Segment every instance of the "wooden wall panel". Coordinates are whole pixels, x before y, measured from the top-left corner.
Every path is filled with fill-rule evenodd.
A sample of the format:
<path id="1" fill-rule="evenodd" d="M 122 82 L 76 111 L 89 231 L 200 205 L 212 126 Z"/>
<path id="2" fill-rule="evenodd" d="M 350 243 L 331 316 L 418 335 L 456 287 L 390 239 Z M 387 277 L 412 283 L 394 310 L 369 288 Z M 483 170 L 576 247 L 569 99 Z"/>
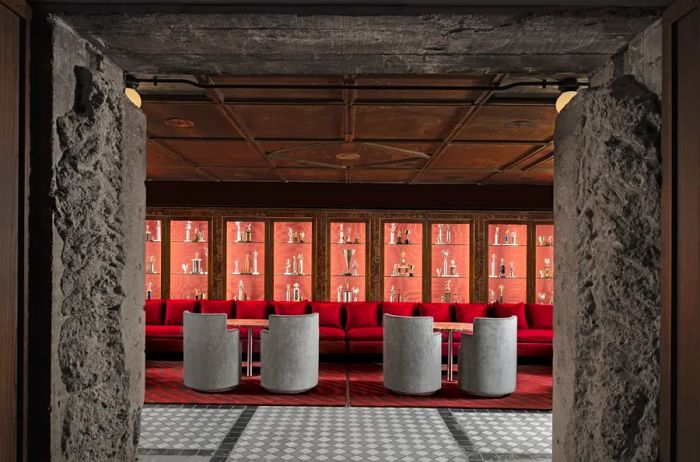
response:
<path id="1" fill-rule="evenodd" d="M 696 85 L 700 78 L 700 63 L 697 58 L 697 48 L 700 41 L 700 2 L 696 0 L 679 0 L 666 11 L 664 17 L 664 86 L 663 189 L 662 280 L 662 352 L 661 429 L 661 460 L 668 461 L 700 460 L 700 440 L 697 433 L 700 428 L 700 400 L 697 393 L 700 387 L 700 337 L 696 332 L 700 323 L 700 235 L 697 230 L 700 225 L 700 152 L 700 99 Z"/>
<path id="2" fill-rule="evenodd" d="M 20 133 L 24 128 L 21 120 L 20 103 L 20 88 L 21 37 L 20 18 L 0 3 L 0 215 L 2 222 L 0 229 L 0 460 L 15 460 L 17 452 L 17 389 L 18 383 L 17 368 L 18 314 L 20 282 L 18 278 L 19 216 L 19 198 L 20 150 Z"/>

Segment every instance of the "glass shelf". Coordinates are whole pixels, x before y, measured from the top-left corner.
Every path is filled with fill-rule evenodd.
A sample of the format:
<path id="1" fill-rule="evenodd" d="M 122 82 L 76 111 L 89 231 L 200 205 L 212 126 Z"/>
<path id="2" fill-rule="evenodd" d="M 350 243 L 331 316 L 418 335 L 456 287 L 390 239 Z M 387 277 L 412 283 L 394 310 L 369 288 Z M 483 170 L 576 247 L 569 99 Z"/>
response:
<path id="1" fill-rule="evenodd" d="M 144 251 L 145 263 L 144 267 L 145 277 L 145 283 L 144 288 L 145 292 L 144 299 L 157 299 L 162 298 L 162 228 L 163 224 L 161 220 L 146 220 L 145 225 L 145 236 Z"/>
<path id="2" fill-rule="evenodd" d="M 205 220 L 172 220 L 170 224 L 170 298 L 177 299 L 207 298 L 210 267 L 208 259 L 209 233 L 209 222 Z M 194 260 L 199 260 L 198 264 L 202 271 L 198 273 L 190 272 L 195 264 Z M 198 235 L 202 235 L 202 240 L 197 240 Z M 183 265 L 187 265 L 187 269 L 183 272 Z"/>
<path id="3" fill-rule="evenodd" d="M 329 253 L 329 269 L 330 276 L 328 297 L 335 301 L 344 302 L 356 300 L 361 302 L 366 300 L 366 256 L 367 224 L 363 222 L 330 222 L 329 231 L 330 246 Z M 343 274 L 352 272 L 354 267 L 355 274 Z M 339 242 L 343 240 L 348 242 Z"/>
<path id="4" fill-rule="evenodd" d="M 431 242 L 430 249 L 431 274 L 430 281 L 430 300 L 437 303 L 442 302 L 453 302 L 459 300 L 468 302 L 470 297 L 470 244 L 471 238 L 470 234 L 471 228 L 469 223 L 432 223 L 430 229 L 430 238 Z M 450 274 L 454 269 L 457 274 Z"/>
<path id="5" fill-rule="evenodd" d="M 389 302 L 423 302 L 423 257 L 424 227 L 422 223 L 416 222 L 394 222 L 386 221 L 383 226 L 383 300 Z M 413 273 L 413 276 L 400 276 L 393 274 L 396 268 L 402 268 Z M 395 243 L 400 237 L 403 242 L 408 230 L 409 244 L 402 244 Z"/>
<path id="6" fill-rule="evenodd" d="M 552 274 L 554 261 L 554 226 L 551 224 L 539 224 L 535 226 L 535 240 L 536 244 L 535 253 L 535 266 L 536 270 L 535 291 L 534 298 L 537 303 L 553 303 L 554 295 L 554 275 Z M 546 266 L 549 268 L 550 276 L 540 276 L 540 270 L 544 270 Z"/>
<path id="7" fill-rule="evenodd" d="M 496 223 L 488 225 L 488 232 L 487 237 L 488 249 L 485 262 L 488 280 L 487 302 L 517 303 L 527 301 L 527 278 L 526 274 L 528 266 L 528 247 L 527 243 L 528 235 L 528 224 L 521 224 Z M 508 276 L 502 277 L 498 275 L 501 271 L 501 266 L 505 266 L 505 273 L 509 275 L 512 266 L 514 274 L 520 274 L 520 276 Z M 504 242 L 507 235 L 509 242 L 514 234 L 519 242 L 515 244 Z"/>
<path id="8" fill-rule="evenodd" d="M 273 300 L 290 301 L 312 299 L 313 293 L 313 269 L 314 265 L 313 254 L 313 223 L 309 221 L 274 221 L 273 226 L 273 241 L 274 250 L 273 261 Z M 292 273 L 298 266 L 304 270 L 304 275 L 286 274 L 289 269 Z M 288 242 L 291 233 L 294 239 L 300 239 L 303 234 L 303 242 Z"/>
<path id="9" fill-rule="evenodd" d="M 266 225 L 265 221 L 247 221 L 233 218 L 226 221 L 226 299 L 239 299 L 260 301 L 265 299 L 265 267 L 266 247 L 265 243 Z"/>

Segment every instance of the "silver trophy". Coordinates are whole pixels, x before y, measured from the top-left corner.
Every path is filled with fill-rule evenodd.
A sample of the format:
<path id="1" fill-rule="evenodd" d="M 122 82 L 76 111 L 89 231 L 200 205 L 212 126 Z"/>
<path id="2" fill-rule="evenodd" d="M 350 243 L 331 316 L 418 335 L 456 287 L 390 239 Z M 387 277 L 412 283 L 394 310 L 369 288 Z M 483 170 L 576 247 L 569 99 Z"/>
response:
<path id="1" fill-rule="evenodd" d="M 352 274 L 351 264 L 355 253 L 355 249 L 348 248 L 344 248 L 343 251 L 344 260 L 346 265 L 346 270 L 343 274 L 343 276 L 351 276 Z"/>

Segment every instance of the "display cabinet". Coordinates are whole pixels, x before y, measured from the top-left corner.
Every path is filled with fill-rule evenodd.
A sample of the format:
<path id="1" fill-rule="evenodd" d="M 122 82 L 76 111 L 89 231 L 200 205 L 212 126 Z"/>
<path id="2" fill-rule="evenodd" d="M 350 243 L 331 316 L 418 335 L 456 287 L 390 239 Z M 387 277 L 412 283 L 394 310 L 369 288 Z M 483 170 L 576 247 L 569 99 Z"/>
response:
<path id="1" fill-rule="evenodd" d="M 145 263 L 144 267 L 145 271 L 145 299 L 158 299 L 162 297 L 162 220 L 146 220 L 145 227 Z"/>
<path id="2" fill-rule="evenodd" d="M 431 302 L 464 303 L 470 302 L 470 224 L 464 223 L 439 222 L 430 224 L 430 259 L 431 263 L 430 282 L 430 298 Z"/>
<path id="3" fill-rule="evenodd" d="M 311 300 L 313 296 L 313 221 L 275 221 L 273 227 L 273 300 L 292 301 Z"/>
<path id="4" fill-rule="evenodd" d="M 330 278 L 329 299 L 337 302 L 366 301 L 366 282 L 367 272 L 366 268 L 367 256 L 367 222 L 351 222 L 331 222 L 329 229 L 329 255 L 330 263 L 329 268 Z"/>
<path id="5" fill-rule="evenodd" d="M 383 300 L 390 301 L 420 302 L 423 298 L 423 223 L 413 222 L 385 221 L 383 227 Z"/>
<path id="6" fill-rule="evenodd" d="M 265 287 L 266 225 L 265 221 L 234 219 L 226 219 L 225 251 L 226 255 L 226 298 L 238 300 L 265 300 Z"/>
<path id="7" fill-rule="evenodd" d="M 500 222 L 488 224 L 487 243 L 487 261 L 486 268 L 488 276 L 488 302 L 513 303 L 527 301 L 528 249 L 528 223 L 514 223 Z"/>
<path id="8" fill-rule="evenodd" d="M 537 303 L 548 304 L 553 304 L 554 296 L 554 276 L 553 272 L 554 252 L 554 228 L 553 224 L 535 224 L 535 231 L 535 298 Z"/>
<path id="9" fill-rule="evenodd" d="M 170 221 L 170 272 L 169 276 L 170 288 L 170 299 L 198 299 L 207 298 L 208 294 L 209 280 L 209 221 L 203 220 L 175 220 Z"/>

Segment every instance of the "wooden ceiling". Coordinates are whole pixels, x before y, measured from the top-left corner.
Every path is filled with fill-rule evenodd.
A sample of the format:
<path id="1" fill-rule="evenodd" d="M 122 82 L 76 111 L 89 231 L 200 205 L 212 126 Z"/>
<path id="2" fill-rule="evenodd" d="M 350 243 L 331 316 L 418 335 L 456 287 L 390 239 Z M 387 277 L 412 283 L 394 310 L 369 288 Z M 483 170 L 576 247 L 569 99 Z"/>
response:
<path id="1" fill-rule="evenodd" d="M 530 87 L 502 92 L 451 90 L 253 89 L 200 89 L 176 84 L 142 84 L 139 88 L 148 122 L 148 180 L 165 180 L 393 183 L 551 184 L 553 169 L 554 102 L 559 92 L 554 88 Z M 249 77 L 218 77 L 189 76 L 190 80 L 213 83 L 396 86 L 473 86 L 543 78 L 496 75 L 450 76 L 389 77 L 361 76 L 292 77 L 288 76 Z M 177 119 L 184 119 L 189 126 L 178 126 Z"/>

